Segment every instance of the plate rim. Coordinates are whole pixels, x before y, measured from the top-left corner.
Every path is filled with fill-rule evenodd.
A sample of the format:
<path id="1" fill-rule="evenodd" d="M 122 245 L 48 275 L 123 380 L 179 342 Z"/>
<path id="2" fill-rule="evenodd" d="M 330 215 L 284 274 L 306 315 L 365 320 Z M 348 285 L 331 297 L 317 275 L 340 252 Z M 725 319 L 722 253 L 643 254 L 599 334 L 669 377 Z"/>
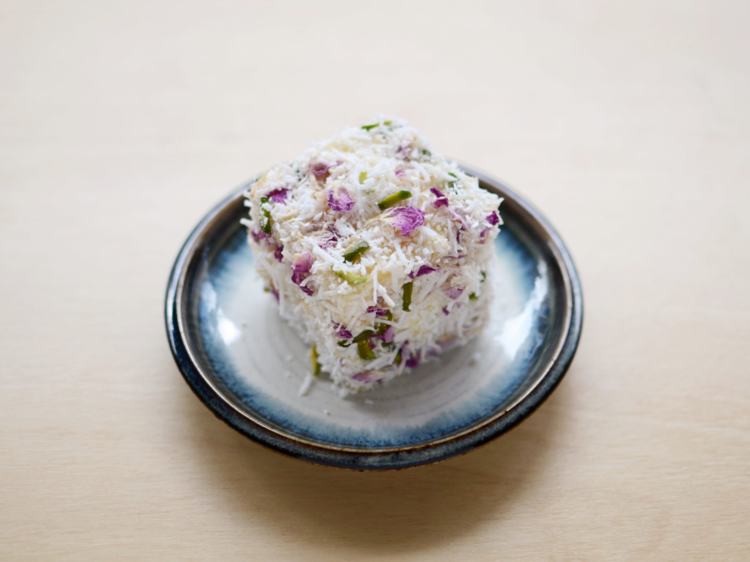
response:
<path id="1" fill-rule="evenodd" d="M 170 272 L 165 298 L 165 325 L 172 354 L 183 377 L 200 400 L 220 419 L 250 439 L 283 454 L 320 464 L 360 469 L 380 469 L 399 468 L 430 463 L 468 452 L 488 442 L 515 427 L 541 405 L 557 386 L 569 368 L 580 340 L 583 320 L 583 303 L 581 283 L 571 255 L 556 230 L 534 206 L 505 184 L 472 167 L 461 164 L 462 169 L 498 192 L 535 222 L 562 274 L 565 302 L 565 313 L 563 331 L 551 356 L 532 385 L 506 408 L 454 434 L 420 444 L 373 448 L 353 447 L 319 443 L 280 431 L 249 415 L 237 407 L 210 379 L 201 368 L 188 343 L 182 306 L 189 266 L 195 260 L 202 241 L 208 238 L 213 226 L 254 181 L 246 182 L 212 208 L 194 228 L 182 246 Z M 431 455 L 423 453 L 447 447 L 443 454 Z M 396 465 L 390 466 L 386 459 L 395 456 Z M 376 462 L 379 457 L 387 461 L 383 467 Z M 408 462 L 404 455 L 420 457 Z M 366 463 L 356 462 L 364 457 L 368 457 Z M 317 452 L 312 457 L 305 452 Z"/>

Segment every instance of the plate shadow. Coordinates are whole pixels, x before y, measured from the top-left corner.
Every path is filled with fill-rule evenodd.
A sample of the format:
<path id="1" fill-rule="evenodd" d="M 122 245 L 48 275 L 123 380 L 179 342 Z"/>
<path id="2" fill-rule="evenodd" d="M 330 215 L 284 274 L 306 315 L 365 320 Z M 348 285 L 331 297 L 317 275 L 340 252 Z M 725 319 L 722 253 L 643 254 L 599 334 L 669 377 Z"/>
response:
<path id="1" fill-rule="evenodd" d="M 565 415 L 572 398 L 564 381 L 548 400 L 529 418 L 512 431 L 472 453 L 437 464 L 398 471 L 360 472 L 319 466 L 289 458 L 258 445 L 218 421 L 201 402 L 182 386 L 177 405 L 178 414 L 189 425 L 195 463 L 202 467 L 211 487 L 226 499 L 226 509 L 231 510 L 233 518 L 245 519 L 248 525 L 276 525 L 283 535 L 322 545 L 335 544 L 353 552 L 394 554 L 425 550 L 454 541 L 485 521 L 502 519 L 551 468 L 552 450 L 566 430 Z M 574 376 L 574 366 L 566 377 Z"/>

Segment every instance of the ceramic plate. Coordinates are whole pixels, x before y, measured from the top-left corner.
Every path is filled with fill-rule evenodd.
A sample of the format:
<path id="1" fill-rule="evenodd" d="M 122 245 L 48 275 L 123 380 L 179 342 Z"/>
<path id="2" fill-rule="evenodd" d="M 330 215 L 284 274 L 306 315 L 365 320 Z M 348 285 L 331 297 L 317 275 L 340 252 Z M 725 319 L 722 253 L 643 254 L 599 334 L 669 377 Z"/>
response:
<path id="1" fill-rule="evenodd" d="M 494 245 L 498 256 L 494 305 L 490 322 L 483 334 L 461 348 L 455 349 L 378 389 L 341 399 L 324 374 L 307 386 L 304 381 L 310 370 L 309 350 L 278 314 L 275 299 L 263 290 L 263 283 L 254 269 L 252 253 L 239 220 L 246 212 L 242 198 L 244 185 L 209 213 L 188 238 L 173 267 L 166 296 L 166 324 L 171 349 L 182 374 L 197 396 L 220 418 L 251 439 L 287 455 L 325 465 L 358 469 L 395 469 L 430 463 L 463 454 L 506 432 L 532 413 L 560 382 L 575 353 L 582 327 L 582 298 L 580 284 L 569 253 L 549 223 L 527 202 L 497 181 L 467 168 L 467 172 L 480 178 L 480 185 L 504 198 L 501 213 L 504 223 Z"/>

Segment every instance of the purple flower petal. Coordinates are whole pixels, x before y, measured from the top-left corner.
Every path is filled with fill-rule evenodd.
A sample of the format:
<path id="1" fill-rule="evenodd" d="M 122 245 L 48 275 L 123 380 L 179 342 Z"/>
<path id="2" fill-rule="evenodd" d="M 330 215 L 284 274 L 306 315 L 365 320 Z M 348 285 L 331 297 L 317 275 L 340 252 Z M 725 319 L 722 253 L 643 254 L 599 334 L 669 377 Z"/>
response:
<path id="1" fill-rule="evenodd" d="M 260 244 L 261 241 L 269 239 L 269 235 L 265 233 L 261 230 L 256 230 L 258 231 L 251 231 L 251 235 L 253 239 L 256 243 Z"/>
<path id="2" fill-rule="evenodd" d="M 420 360 L 419 354 L 414 354 L 416 355 L 411 355 L 406 361 L 406 367 L 411 368 L 416 368 L 419 366 Z"/>
<path id="3" fill-rule="evenodd" d="M 274 252 L 274 257 L 280 262 L 282 262 L 283 258 L 282 252 L 283 250 L 283 245 L 280 245 L 275 247 Z"/>
<path id="4" fill-rule="evenodd" d="M 377 318 L 385 316 L 387 313 L 387 309 L 384 309 L 379 307 L 373 306 L 369 306 L 366 312 L 371 313 L 375 312 Z"/>
<path id="5" fill-rule="evenodd" d="M 280 188 L 271 191 L 266 195 L 272 203 L 285 203 L 290 189 L 284 188 Z"/>
<path id="6" fill-rule="evenodd" d="M 455 300 L 459 298 L 465 289 L 457 287 L 453 287 L 444 291 L 447 296 L 453 300 Z"/>
<path id="7" fill-rule="evenodd" d="M 395 331 L 392 325 L 383 333 L 382 338 L 383 343 L 388 343 L 392 342 L 394 337 Z"/>
<path id="8" fill-rule="evenodd" d="M 341 212 L 350 212 L 354 205 L 354 201 L 351 198 L 346 188 L 341 187 L 330 191 L 328 197 L 328 205 L 331 210 Z"/>
<path id="9" fill-rule="evenodd" d="M 296 256 L 291 267 L 293 272 L 297 274 L 301 274 L 309 272 L 311 270 L 313 263 L 313 258 L 310 252 L 305 252 Z"/>
<path id="10" fill-rule="evenodd" d="M 480 239 L 484 239 L 489 230 L 489 228 L 484 228 L 480 234 Z"/>
<path id="11" fill-rule="evenodd" d="M 443 306 L 442 311 L 445 315 L 449 315 L 449 309 L 448 311 L 447 307 L 444 307 Z"/>
<path id="12" fill-rule="evenodd" d="M 335 246 L 338 240 L 337 236 L 332 232 L 328 232 L 319 238 L 318 243 L 319 247 L 325 250 L 334 246 Z"/>
<path id="13" fill-rule="evenodd" d="M 436 197 L 436 199 L 433 203 L 433 205 L 436 209 L 442 206 L 448 206 L 449 202 L 448 198 L 442 191 L 435 187 L 429 189 Z"/>
<path id="14" fill-rule="evenodd" d="M 366 371 L 364 372 L 358 373 L 352 376 L 353 379 L 360 382 L 367 383 L 375 382 L 379 380 L 380 376 L 370 371 Z"/>
<path id="15" fill-rule="evenodd" d="M 339 337 L 343 339 L 349 339 L 353 338 L 353 334 L 345 327 L 343 325 L 337 324 L 336 323 L 337 330 L 336 335 Z"/>
<path id="16" fill-rule="evenodd" d="M 401 178 L 405 177 L 406 173 L 403 169 L 399 168 L 395 170 L 395 175 L 400 178 Z"/>
<path id="17" fill-rule="evenodd" d="M 309 251 L 295 257 L 291 267 L 293 274 L 291 278 L 293 282 L 299 286 L 302 291 L 309 295 L 314 294 L 311 288 L 307 286 L 302 286 L 301 283 L 307 278 L 308 274 L 312 267 L 313 263 L 313 258 Z"/>
<path id="18" fill-rule="evenodd" d="M 393 207 L 387 211 L 389 217 L 394 227 L 398 229 L 402 235 L 406 236 L 412 233 L 418 227 L 424 223 L 424 212 L 419 209 L 412 207 L 405 206 L 401 207 Z"/>
<path id="19" fill-rule="evenodd" d="M 451 213 L 451 218 L 455 221 L 459 222 L 461 225 L 460 230 L 464 230 L 468 228 L 469 224 L 466 218 L 463 213 L 459 213 L 453 208 L 449 206 L 450 215 Z"/>
<path id="20" fill-rule="evenodd" d="M 499 216 L 497 212 L 493 210 L 493 213 L 489 215 L 486 219 L 488 223 L 492 226 L 498 225 L 500 221 L 499 220 Z"/>
<path id="21" fill-rule="evenodd" d="M 434 272 L 439 271 L 439 270 L 430 266 L 424 265 L 419 268 L 416 274 L 413 272 L 409 274 L 409 277 L 413 279 Z"/>
<path id="22" fill-rule="evenodd" d="M 321 179 L 327 177 L 329 171 L 330 165 L 322 162 L 315 162 L 310 165 L 310 171 L 316 178 Z"/>

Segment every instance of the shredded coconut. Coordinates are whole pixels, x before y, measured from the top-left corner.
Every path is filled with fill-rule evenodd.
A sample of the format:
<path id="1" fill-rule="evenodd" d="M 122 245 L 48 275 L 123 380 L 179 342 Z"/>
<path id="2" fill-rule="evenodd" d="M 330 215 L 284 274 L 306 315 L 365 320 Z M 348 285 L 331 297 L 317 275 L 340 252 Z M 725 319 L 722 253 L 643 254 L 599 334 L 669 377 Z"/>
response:
<path id="1" fill-rule="evenodd" d="M 296 159 L 270 169 L 253 183 L 245 196 L 249 215 L 240 221 L 247 227 L 258 271 L 279 303 L 279 311 L 308 344 L 316 346 L 318 362 L 342 395 L 381 384 L 448 348 L 463 344 L 480 331 L 488 318 L 491 283 L 486 282 L 494 256 L 493 241 L 502 222 L 497 211 L 502 199 L 479 187 L 477 180 L 440 155 L 430 152 L 427 141 L 402 119 L 381 117 L 368 126 L 347 128 L 328 140 L 317 142 Z M 308 376 L 299 391 L 302 396 L 313 382 Z M 374 305 L 381 313 L 367 313 Z"/>

